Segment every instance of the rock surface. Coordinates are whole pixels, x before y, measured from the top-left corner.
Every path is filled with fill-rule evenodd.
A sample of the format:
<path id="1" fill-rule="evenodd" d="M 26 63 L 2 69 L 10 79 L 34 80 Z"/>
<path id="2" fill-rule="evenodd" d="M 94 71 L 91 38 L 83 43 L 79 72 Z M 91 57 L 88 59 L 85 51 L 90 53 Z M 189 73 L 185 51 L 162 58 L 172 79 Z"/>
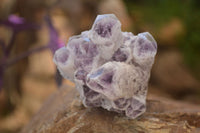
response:
<path id="1" fill-rule="evenodd" d="M 175 101 L 150 95 L 147 99 L 147 111 L 142 115 L 136 119 L 129 119 L 123 115 L 114 112 L 110 112 L 101 108 L 85 108 L 79 100 L 77 91 L 73 87 L 65 86 L 59 90 L 49 98 L 40 110 L 33 118 L 30 122 L 22 131 L 22 133 L 200 133 L 200 107 L 193 105 L 179 102 Z"/>

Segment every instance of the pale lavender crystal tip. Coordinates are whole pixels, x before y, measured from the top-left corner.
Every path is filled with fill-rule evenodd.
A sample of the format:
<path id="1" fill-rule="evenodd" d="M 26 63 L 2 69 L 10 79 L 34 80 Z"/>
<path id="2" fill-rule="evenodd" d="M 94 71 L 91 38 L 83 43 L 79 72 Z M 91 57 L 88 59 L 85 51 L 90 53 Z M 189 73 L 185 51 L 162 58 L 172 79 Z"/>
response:
<path id="1" fill-rule="evenodd" d="M 156 42 L 150 33 L 146 32 L 134 35 L 130 32 L 121 32 L 121 23 L 114 14 L 106 14 L 104 15 L 98 15 L 93 25 L 91 30 L 82 32 L 81 35 L 71 37 L 68 42 L 67 46 L 59 49 L 55 52 L 54 61 L 63 77 L 76 83 L 76 88 L 80 94 L 80 97 L 85 107 L 101 107 L 113 112 L 124 113 L 128 117 L 133 119 L 144 113 L 146 109 L 146 97 L 148 86 L 148 82 L 150 75 L 150 71 L 152 67 L 157 50 L 157 44 Z"/>

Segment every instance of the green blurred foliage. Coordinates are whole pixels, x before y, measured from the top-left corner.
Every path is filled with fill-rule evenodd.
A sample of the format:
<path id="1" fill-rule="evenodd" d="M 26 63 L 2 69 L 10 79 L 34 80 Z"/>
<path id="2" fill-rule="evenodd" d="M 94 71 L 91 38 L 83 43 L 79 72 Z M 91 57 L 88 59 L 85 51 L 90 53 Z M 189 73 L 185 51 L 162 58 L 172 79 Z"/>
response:
<path id="1" fill-rule="evenodd" d="M 143 0 L 124 0 L 125 3 L 127 7 L 128 11 L 132 18 L 135 26 L 132 30 L 136 32 L 142 32 L 138 28 L 138 27 L 146 25 L 152 28 L 155 36 L 156 36 L 156 31 L 158 31 L 161 27 L 162 26 L 171 19 L 174 18 L 179 18 L 182 22 L 184 26 L 185 33 L 181 36 L 177 38 L 178 45 L 177 45 L 183 53 L 184 58 L 186 63 L 190 66 L 191 69 L 198 78 L 200 78 L 200 69 L 199 71 L 200 65 L 200 0 L 147 0 L 149 1 Z"/>

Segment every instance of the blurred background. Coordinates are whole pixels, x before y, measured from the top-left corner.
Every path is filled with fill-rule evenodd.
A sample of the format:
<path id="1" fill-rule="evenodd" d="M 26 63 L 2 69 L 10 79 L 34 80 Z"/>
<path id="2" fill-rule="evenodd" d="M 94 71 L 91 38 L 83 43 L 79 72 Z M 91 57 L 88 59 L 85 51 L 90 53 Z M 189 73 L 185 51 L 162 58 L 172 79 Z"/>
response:
<path id="1" fill-rule="evenodd" d="M 147 31 L 153 35 L 158 44 L 158 51 L 152 71 L 149 88 L 149 94 L 157 95 L 161 97 L 165 97 L 195 104 L 198 106 L 200 105 L 200 30 L 200 1 L 198 0 L 105 0 L 26 0 L 0 0 L 0 133 L 16 133 L 23 127 L 38 110 L 46 99 L 62 85 L 66 84 L 74 86 L 70 81 L 63 80 L 57 71 L 55 66 L 52 60 L 55 50 L 65 45 L 70 36 L 80 34 L 81 31 L 90 29 L 95 18 L 99 14 L 113 13 L 118 17 L 122 24 L 122 30 L 132 32 L 136 34 Z"/>

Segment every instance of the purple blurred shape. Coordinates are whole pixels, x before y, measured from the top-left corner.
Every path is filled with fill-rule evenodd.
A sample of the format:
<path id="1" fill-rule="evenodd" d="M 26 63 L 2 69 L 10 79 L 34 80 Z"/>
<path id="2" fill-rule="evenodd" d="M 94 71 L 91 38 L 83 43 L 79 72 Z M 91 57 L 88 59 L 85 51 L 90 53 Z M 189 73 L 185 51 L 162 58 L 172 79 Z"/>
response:
<path id="1" fill-rule="evenodd" d="M 9 16 L 6 20 L 2 20 L 0 21 L 0 25 L 3 25 L 11 28 L 14 32 L 18 32 L 23 30 L 32 29 L 39 29 L 40 27 L 40 26 L 34 23 L 30 22 L 28 22 L 23 18 L 13 14 Z"/>
<path id="2" fill-rule="evenodd" d="M 17 25 L 17 24 L 20 25 L 18 24 L 23 24 L 25 22 L 24 18 L 19 17 L 15 15 L 10 15 L 8 18 L 8 20 L 9 22 Z"/>
<path id="3" fill-rule="evenodd" d="M 66 45 L 64 43 L 59 37 L 59 35 L 57 31 L 53 25 L 52 21 L 49 15 L 46 15 L 45 18 L 45 20 L 47 24 L 49 32 L 50 39 L 48 44 L 50 49 L 52 52 L 54 54 L 56 50 Z"/>

